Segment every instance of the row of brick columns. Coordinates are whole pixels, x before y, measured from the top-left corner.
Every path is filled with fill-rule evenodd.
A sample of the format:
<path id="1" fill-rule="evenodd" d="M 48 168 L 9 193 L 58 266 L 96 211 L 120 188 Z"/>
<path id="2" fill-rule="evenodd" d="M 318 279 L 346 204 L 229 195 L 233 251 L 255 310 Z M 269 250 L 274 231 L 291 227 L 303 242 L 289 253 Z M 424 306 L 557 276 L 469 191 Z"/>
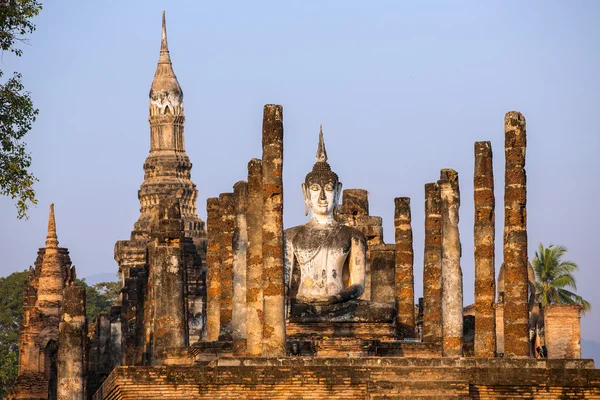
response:
<path id="1" fill-rule="evenodd" d="M 263 158 L 251 160 L 248 165 L 248 181 L 237 182 L 232 193 L 226 193 L 207 201 L 208 248 L 207 313 L 206 341 L 234 340 L 234 354 L 258 356 L 285 356 L 285 291 L 283 277 L 283 135 L 282 106 L 265 105 L 263 121 Z M 461 246 L 458 228 L 460 197 L 457 171 L 443 168 L 438 182 L 425 184 L 425 234 L 423 292 L 424 297 L 422 337 L 424 342 L 441 343 L 444 356 L 459 356 L 463 354 L 463 286 L 460 262 Z M 505 354 L 509 357 L 528 357 L 527 260 L 525 161 L 525 122 L 521 113 L 509 112 L 505 120 L 505 149 L 506 153 L 504 259 L 506 267 L 505 278 L 505 311 L 504 325 L 506 341 Z M 475 356 L 493 357 L 496 349 L 494 241 L 495 207 L 491 143 L 475 142 L 474 200 L 475 308 L 476 315 Z M 396 284 L 396 322 L 403 337 L 415 336 L 413 251 L 410 198 L 395 198 Z"/>
<path id="2" fill-rule="evenodd" d="M 285 355 L 285 292 L 283 270 L 283 110 L 280 105 L 266 105 L 264 109 L 262 135 L 263 160 L 253 159 L 248 163 L 248 180 L 236 183 L 233 193 L 224 193 L 207 201 L 207 225 L 208 233 L 207 256 L 207 312 L 206 341 L 233 341 L 233 352 L 237 355 L 266 356 L 275 357 Z"/>
<path id="3" fill-rule="evenodd" d="M 454 170 L 442 169 L 439 182 L 425 184 L 425 239 L 423 289 L 424 302 L 422 336 L 424 342 L 441 343 L 445 357 L 462 355 L 463 330 L 462 321 L 462 274 L 460 265 L 461 247 L 458 229 L 458 211 L 460 200 L 458 185 L 458 174 Z M 522 114 L 515 112 L 508 112 L 504 122 L 506 159 L 504 197 L 504 258 L 505 270 L 504 277 L 505 293 L 503 301 L 504 305 L 503 325 L 505 342 L 504 353 L 506 357 L 529 357 L 528 331 L 527 278 L 526 181 L 525 164 L 526 142 L 525 120 Z M 474 354 L 478 357 L 493 357 L 496 353 L 495 276 L 495 204 L 492 147 L 490 142 L 475 142 L 474 195 L 475 310 L 476 316 Z"/>

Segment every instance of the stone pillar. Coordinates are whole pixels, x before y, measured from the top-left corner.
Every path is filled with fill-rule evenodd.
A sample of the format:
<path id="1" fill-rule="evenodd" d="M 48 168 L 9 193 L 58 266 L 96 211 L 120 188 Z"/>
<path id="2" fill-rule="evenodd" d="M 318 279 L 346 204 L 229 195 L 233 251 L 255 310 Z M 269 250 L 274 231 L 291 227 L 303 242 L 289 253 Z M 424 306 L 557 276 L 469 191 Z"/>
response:
<path id="1" fill-rule="evenodd" d="M 248 164 L 248 205 L 246 217 L 247 221 L 248 236 L 246 288 L 247 312 L 247 326 L 247 354 L 251 356 L 262 356 L 263 326 L 263 302 L 262 277 L 263 273 L 262 230 L 263 195 L 262 188 L 262 161 L 258 159 L 252 159 Z"/>
<path id="2" fill-rule="evenodd" d="M 263 269 L 264 321 L 263 336 L 263 356 L 272 357 L 280 357 L 286 355 L 285 336 L 285 299 L 283 245 L 283 183 L 282 179 L 283 167 L 283 111 L 281 105 L 265 105 L 263 119 L 262 159 L 263 195 L 263 222 L 262 235 Z"/>
<path id="3" fill-rule="evenodd" d="M 137 310 L 139 290 L 138 277 L 136 276 L 132 276 L 125 279 L 125 284 L 122 290 L 122 306 L 123 322 L 121 327 L 122 331 L 122 354 L 121 365 L 127 366 L 136 365 L 136 333 L 138 321 L 137 320 Z"/>
<path id="4" fill-rule="evenodd" d="M 232 307 L 233 285 L 233 237 L 235 225 L 234 198 L 233 193 L 223 193 L 219 195 L 219 205 L 220 227 L 219 237 L 220 283 L 220 326 L 219 341 L 232 341 Z"/>
<path id="5" fill-rule="evenodd" d="M 109 352 L 110 350 L 111 362 L 111 369 L 121 365 L 122 353 L 122 305 L 111 307 L 109 314 L 111 325 L 111 338 Z"/>
<path id="6" fill-rule="evenodd" d="M 476 357 L 494 357 L 496 349 L 495 282 L 495 206 L 493 164 L 491 142 L 475 142 L 474 191 L 474 243 L 475 285 L 474 291 L 475 299 L 475 327 L 474 350 Z"/>
<path id="7" fill-rule="evenodd" d="M 248 185 L 246 181 L 239 181 L 234 186 L 235 224 L 233 239 L 233 287 L 232 310 L 232 325 L 233 347 L 234 355 L 244 355 L 246 350 L 246 344 L 247 332 L 246 323 L 247 309 L 246 300 L 247 285 L 246 281 L 247 275 L 247 252 L 248 246 L 247 219 L 246 215 L 248 203 Z"/>
<path id="8" fill-rule="evenodd" d="M 101 377 L 105 377 L 111 372 L 110 345 L 110 318 L 108 314 L 102 313 L 97 318 L 96 322 L 98 345 L 98 355 L 97 359 L 98 367 L 98 373 Z"/>
<path id="9" fill-rule="evenodd" d="M 460 198 L 457 172 L 451 169 L 442 169 L 439 183 L 441 200 L 442 242 L 442 341 L 443 356 L 462 356 L 463 334 L 463 292 L 462 273 L 460 264 L 461 250 L 459 231 L 458 227 Z"/>
<path id="10" fill-rule="evenodd" d="M 67 286 L 63 292 L 63 300 L 61 306 L 59 330 L 58 363 L 57 396 L 57 400 L 83 400 L 85 395 L 85 379 L 84 360 L 85 354 L 87 330 L 85 314 L 85 288 L 78 286 Z"/>
<path id="11" fill-rule="evenodd" d="M 525 166 L 526 144 L 526 122 L 522 114 L 513 111 L 506 114 L 504 123 L 505 135 L 505 182 L 504 205 L 505 210 L 504 229 L 504 348 L 505 357 L 526 357 L 530 356 L 528 323 L 529 319 L 528 298 L 528 274 L 526 193 L 526 177 Z"/>
<path id="12" fill-rule="evenodd" d="M 413 264 L 414 260 L 413 245 L 413 237 L 411 223 L 410 198 L 406 197 L 402 197 L 394 199 L 395 207 L 395 216 L 394 220 L 395 230 L 395 292 L 396 314 L 396 323 L 404 337 L 414 337 L 415 320 L 414 311 L 414 283 Z"/>
<path id="13" fill-rule="evenodd" d="M 219 206 L 219 198 L 209 198 L 207 201 L 207 234 L 208 238 L 206 259 L 207 269 L 207 312 L 205 340 L 210 342 L 218 340 L 220 329 L 220 301 L 221 296 L 220 279 L 220 264 L 219 255 L 220 251 L 219 234 L 220 229 Z"/>
<path id="14" fill-rule="evenodd" d="M 149 272 L 148 279 L 148 303 L 150 320 L 144 322 L 147 339 L 147 359 L 146 364 L 159 365 L 168 358 L 171 351 L 188 345 L 186 311 L 184 303 L 185 297 L 184 279 L 185 267 L 182 256 L 183 238 L 183 222 L 181 218 L 179 201 L 175 199 L 169 199 L 160 201 L 158 209 L 153 217 L 152 230 L 153 238 L 148 247 Z"/>
<path id="15" fill-rule="evenodd" d="M 423 335 L 422 337 L 424 342 L 441 342 L 442 337 L 441 326 L 442 328 L 441 311 L 442 294 L 441 287 L 441 231 L 442 227 L 441 222 L 441 200 L 439 186 L 435 183 L 429 183 L 425 185 L 425 229 L 424 252 L 423 289 L 424 306 L 423 315 Z"/>

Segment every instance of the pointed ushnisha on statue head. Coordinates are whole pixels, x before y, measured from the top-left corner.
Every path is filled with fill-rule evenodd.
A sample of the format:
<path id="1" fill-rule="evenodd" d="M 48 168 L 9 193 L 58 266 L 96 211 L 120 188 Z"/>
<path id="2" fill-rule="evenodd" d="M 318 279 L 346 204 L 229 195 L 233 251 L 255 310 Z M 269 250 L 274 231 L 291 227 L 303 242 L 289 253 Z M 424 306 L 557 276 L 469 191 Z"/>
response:
<path id="1" fill-rule="evenodd" d="M 313 167 L 311 172 L 306 175 L 305 182 L 308 186 L 310 182 L 316 182 L 321 183 L 327 181 L 333 181 L 334 185 L 338 183 L 339 181 L 338 175 L 332 171 L 330 166 L 327 161 L 328 160 L 323 135 L 322 125 L 320 125 L 319 140 L 316 156 L 316 162 Z"/>

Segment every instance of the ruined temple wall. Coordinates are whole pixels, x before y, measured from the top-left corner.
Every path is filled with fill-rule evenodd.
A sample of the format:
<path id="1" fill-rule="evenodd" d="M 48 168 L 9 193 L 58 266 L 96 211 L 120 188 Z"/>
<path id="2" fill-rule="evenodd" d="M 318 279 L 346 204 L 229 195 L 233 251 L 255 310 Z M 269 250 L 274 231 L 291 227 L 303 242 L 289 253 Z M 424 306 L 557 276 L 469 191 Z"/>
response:
<path id="1" fill-rule="evenodd" d="M 384 244 L 383 237 L 383 233 L 382 218 L 369 215 L 368 191 L 363 189 L 345 189 L 343 192 L 342 201 L 333 217 L 340 223 L 356 229 L 362 233 L 365 237 L 367 245 L 367 260 L 366 265 L 365 288 L 364 292 L 360 297 L 361 300 L 366 300 L 377 301 L 373 299 L 378 296 L 374 291 L 372 279 L 373 274 L 372 265 L 375 258 L 371 251 L 375 246 Z"/>
<path id="2" fill-rule="evenodd" d="M 548 358 L 559 359 L 574 359 L 581 358 L 580 323 L 581 305 L 563 305 L 553 304 L 547 305 L 544 309 L 544 329 L 545 341 L 548 352 Z"/>

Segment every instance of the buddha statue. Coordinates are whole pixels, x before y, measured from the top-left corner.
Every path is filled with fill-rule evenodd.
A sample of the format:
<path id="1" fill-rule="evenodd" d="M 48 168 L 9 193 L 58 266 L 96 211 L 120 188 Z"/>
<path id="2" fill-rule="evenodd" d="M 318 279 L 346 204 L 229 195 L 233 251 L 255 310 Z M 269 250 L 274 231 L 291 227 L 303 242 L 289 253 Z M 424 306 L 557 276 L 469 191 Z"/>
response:
<path id="1" fill-rule="evenodd" d="M 285 231 L 285 277 L 290 296 L 295 298 L 295 302 L 315 306 L 334 305 L 356 299 L 364 292 L 365 284 L 366 254 L 366 241 L 364 235 L 358 230 L 338 223 L 333 216 L 334 211 L 338 204 L 342 189 L 342 184 L 327 162 L 327 156 L 321 127 L 316 158 L 312 171 L 308 173 L 302 186 L 305 204 L 305 216 L 311 211 L 310 221 L 306 224 L 290 228 Z"/>

